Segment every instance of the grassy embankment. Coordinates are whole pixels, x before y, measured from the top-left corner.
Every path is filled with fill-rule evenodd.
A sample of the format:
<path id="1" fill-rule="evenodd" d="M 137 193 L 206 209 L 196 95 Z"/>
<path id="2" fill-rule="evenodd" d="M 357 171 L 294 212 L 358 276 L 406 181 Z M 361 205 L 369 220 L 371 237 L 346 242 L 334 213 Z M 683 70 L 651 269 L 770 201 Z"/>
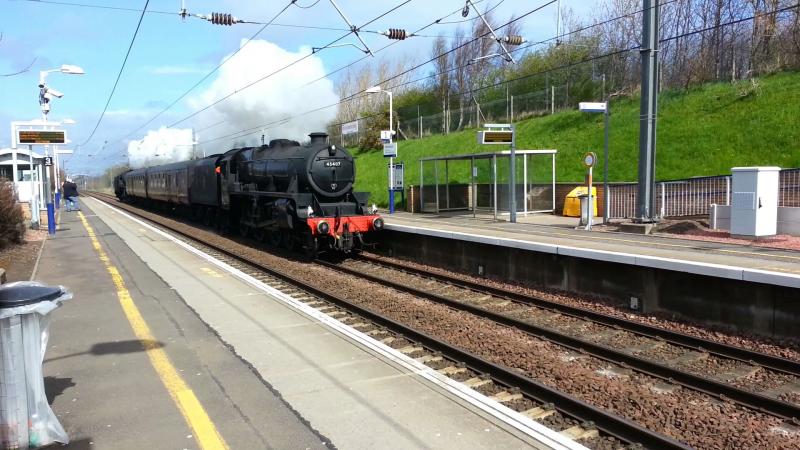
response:
<path id="1" fill-rule="evenodd" d="M 727 83 L 714 83 L 679 92 L 662 92 L 659 101 L 657 164 L 657 179 L 674 179 L 730 173 L 730 168 L 735 166 L 770 165 L 785 167 L 800 167 L 800 73 L 780 73 L 760 80 L 758 90 L 749 81 L 734 85 Z M 557 182 L 579 181 L 583 179 L 582 156 L 586 151 L 596 151 L 601 158 L 601 164 L 596 168 L 598 176 L 602 171 L 603 119 L 601 114 L 586 114 L 575 111 L 564 111 L 554 115 L 529 119 L 517 123 L 517 148 L 522 149 L 557 149 Z M 636 181 L 637 174 L 639 119 L 639 97 L 621 99 L 612 102 L 609 177 L 612 181 Z M 499 151 L 507 148 L 499 146 L 479 146 L 476 142 L 475 129 L 445 135 L 438 135 L 417 140 L 399 141 L 399 161 L 406 163 L 406 186 L 419 184 L 419 158 L 449 154 Z M 357 153 L 357 190 L 373 192 L 371 199 L 380 205 L 387 205 L 386 178 L 388 160 L 378 151 Z M 453 181 L 468 179 L 469 163 L 451 164 L 450 177 Z M 549 175 L 549 160 L 538 159 L 537 173 Z M 488 181 L 488 166 L 479 167 L 480 181 Z M 440 181 L 445 178 L 440 166 Z"/>

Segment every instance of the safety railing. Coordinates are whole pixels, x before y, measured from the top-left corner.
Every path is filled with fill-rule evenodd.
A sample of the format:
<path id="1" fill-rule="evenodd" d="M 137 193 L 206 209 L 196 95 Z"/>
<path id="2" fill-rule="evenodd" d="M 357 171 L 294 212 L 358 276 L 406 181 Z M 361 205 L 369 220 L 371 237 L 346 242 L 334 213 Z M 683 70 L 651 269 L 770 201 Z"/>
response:
<path id="1" fill-rule="evenodd" d="M 660 217 L 676 217 L 702 215 L 708 215 L 711 204 L 730 205 L 731 191 L 731 176 L 712 176 L 678 180 L 665 181 L 656 183 L 655 196 L 655 206 L 656 214 Z M 616 184 L 609 186 L 609 217 L 614 218 L 634 218 L 637 214 L 637 184 L 632 182 L 627 184 Z M 780 172 L 779 193 L 779 206 L 786 207 L 800 207 L 800 169 L 785 169 Z"/>

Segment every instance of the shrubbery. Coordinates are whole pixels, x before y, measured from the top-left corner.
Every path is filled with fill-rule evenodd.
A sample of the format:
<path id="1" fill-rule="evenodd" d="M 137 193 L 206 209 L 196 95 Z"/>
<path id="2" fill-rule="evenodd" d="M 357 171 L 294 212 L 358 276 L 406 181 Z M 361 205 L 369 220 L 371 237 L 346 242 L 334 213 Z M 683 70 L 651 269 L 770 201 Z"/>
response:
<path id="1" fill-rule="evenodd" d="M 0 179 L 0 250 L 13 243 L 17 243 L 21 242 L 25 232 L 23 211 L 20 205 L 16 202 L 13 183 L 5 179 Z"/>

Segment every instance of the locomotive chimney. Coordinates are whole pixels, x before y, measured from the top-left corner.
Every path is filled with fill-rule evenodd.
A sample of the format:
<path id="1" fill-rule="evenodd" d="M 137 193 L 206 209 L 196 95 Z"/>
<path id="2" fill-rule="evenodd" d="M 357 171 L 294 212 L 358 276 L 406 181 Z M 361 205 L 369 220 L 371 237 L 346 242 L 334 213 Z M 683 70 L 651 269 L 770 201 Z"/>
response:
<path id="1" fill-rule="evenodd" d="M 310 140 L 311 145 L 326 145 L 327 143 L 328 134 L 324 132 L 316 132 L 309 134 Z"/>

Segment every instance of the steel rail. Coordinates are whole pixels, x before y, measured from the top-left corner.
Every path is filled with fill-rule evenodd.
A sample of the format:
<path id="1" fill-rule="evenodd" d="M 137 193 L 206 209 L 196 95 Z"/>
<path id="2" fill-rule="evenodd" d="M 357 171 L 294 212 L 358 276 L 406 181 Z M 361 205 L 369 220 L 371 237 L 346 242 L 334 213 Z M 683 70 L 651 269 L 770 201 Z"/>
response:
<path id="1" fill-rule="evenodd" d="M 584 352 L 601 359 L 692 389 L 723 400 L 727 399 L 751 409 L 789 420 L 800 420 L 800 407 L 783 401 L 734 387 L 734 386 L 684 371 L 558 332 L 552 329 L 539 326 L 442 296 L 437 294 L 399 283 L 323 260 L 315 260 L 317 264 L 404 292 L 452 307 L 501 324 L 519 329 L 532 335 L 579 352 Z"/>
<path id="2" fill-rule="evenodd" d="M 191 234 L 164 223 L 159 223 L 135 210 L 139 209 L 116 201 L 117 206 L 143 219 L 153 222 L 179 235 L 213 249 L 235 260 L 253 267 L 311 294 L 351 311 L 379 325 L 418 342 L 433 351 L 442 353 L 453 359 L 466 363 L 467 367 L 479 373 L 488 373 L 491 377 L 504 384 L 519 387 L 521 392 L 541 403 L 552 403 L 558 411 L 585 422 L 593 422 L 598 429 L 623 441 L 633 444 L 640 444 L 647 448 L 688 450 L 690 447 L 674 439 L 648 429 L 634 422 L 601 409 L 565 393 L 561 392 L 523 375 L 510 368 L 493 363 L 474 354 L 351 302 L 337 295 L 311 285 L 290 275 L 240 255 L 235 252 L 199 239 Z M 102 197 L 116 198 L 108 194 L 98 193 L 88 194 L 103 202 Z"/>
<path id="3" fill-rule="evenodd" d="M 588 319 L 612 327 L 618 327 L 630 332 L 655 339 L 662 339 L 671 344 L 696 349 L 727 358 L 758 365 L 776 371 L 800 377 L 800 362 L 738 347 L 650 325 L 621 318 L 587 309 L 567 305 L 497 287 L 489 286 L 466 280 L 460 279 L 414 267 L 361 254 L 359 259 L 438 280 L 455 286 L 487 294 L 549 310 L 580 319 Z"/>

